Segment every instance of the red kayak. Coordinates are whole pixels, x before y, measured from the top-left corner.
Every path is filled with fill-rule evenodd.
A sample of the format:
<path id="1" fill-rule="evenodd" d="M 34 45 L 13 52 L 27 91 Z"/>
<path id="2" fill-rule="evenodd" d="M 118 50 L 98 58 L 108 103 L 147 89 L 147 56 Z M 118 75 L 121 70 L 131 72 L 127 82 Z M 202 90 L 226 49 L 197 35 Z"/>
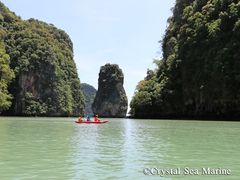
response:
<path id="1" fill-rule="evenodd" d="M 109 122 L 107 121 L 101 121 L 97 122 L 93 121 L 86 121 L 78 122 L 80 121 L 75 121 L 75 123 L 82 124 L 101 124 Z"/>

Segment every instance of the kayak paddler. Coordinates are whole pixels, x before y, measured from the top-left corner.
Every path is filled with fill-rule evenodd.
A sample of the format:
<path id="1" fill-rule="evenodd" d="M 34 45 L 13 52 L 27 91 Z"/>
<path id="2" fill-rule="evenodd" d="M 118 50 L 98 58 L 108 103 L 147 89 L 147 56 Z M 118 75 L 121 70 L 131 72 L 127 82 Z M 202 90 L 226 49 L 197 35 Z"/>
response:
<path id="1" fill-rule="evenodd" d="M 95 115 L 94 118 L 94 122 L 100 122 L 100 118 L 99 120 L 98 115 Z"/>
<path id="2" fill-rule="evenodd" d="M 87 115 L 87 121 L 90 121 L 90 117 L 91 116 Z"/>
<path id="3" fill-rule="evenodd" d="M 81 116 L 78 118 L 78 122 L 83 122 L 82 116 Z"/>

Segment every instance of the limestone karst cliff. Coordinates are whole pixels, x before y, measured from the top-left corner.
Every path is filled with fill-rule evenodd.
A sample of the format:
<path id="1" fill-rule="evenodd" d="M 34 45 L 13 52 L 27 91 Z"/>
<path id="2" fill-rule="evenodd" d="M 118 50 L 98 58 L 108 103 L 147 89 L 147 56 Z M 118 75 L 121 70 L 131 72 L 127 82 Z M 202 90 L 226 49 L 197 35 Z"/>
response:
<path id="1" fill-rule="evenodd" d="M 96 96 L 93 105 L 93 110 L 94 114 L 98 114 L 101 117 L 125 117 L 127 112 L 128 104 L 128 102 L 126 94 L 123 86 L 124 80 L 124 76 L 122 71 L 117 64 L 106 64 L 106 65 L 101 67 L 99 75 L 98 84 L 98 88 Z"/>
<path id="2" fill-rule="evenodd" d="M 93 116 L 92 106 L 94 99 L 96 95 L 96 91 L 97 91 L 94 87 L 86 83 L 81 83 L 81 89 L 83 93 L 85 105 L 85 111 L 84 109 L 85 116 L 90 115 L 88 116 Z"/>
<path id="3" fill-rule="evenodd" d="M 23 20 L 12 12 L 0 2 L 0 38 L 1 44 L 0 51 L 5 54 L 4 59 L 5 64 L 8 65 L 15 75 L 15 79 L 6 79 L 10 82 L 4 84 L 0 80 L 0 92 L 4 89 L 5 96 L 0 96 L 0 102 L 6 101 L 2 115 L 18 115 L 41 116 L 75 116 L 83 113 L 84 107 L 83 96 L 80 87 L 80 81 L 77 72 L 75 63 L 73 59 L 73 45 L 71 40 L 67 34 L 62 30 L 58 29 L 53 25 L 35 19 Z M 8 72 L 9 77 L 13 77 L 12 72 Z"/>
<path id="4" fill-rule="evenodd" d="M 239 0 L 177 0 L 173 11 L 173 16 L 168 19 L 169 24 L 162 42 L 163 59 L 156 61 L 157 69 L 148 74 L 146 78 L 138 84 L 135 95 L 132 100 L 131 105 L 131 113 L 134 117 L 145 118 L 192 118 L 197 119 L 201 118 L 205 119 L 234 118 L 239 119 L 240 115 L 240 63 L 239 59 L 240 55 L 240 40 L 240 4 Z"/>

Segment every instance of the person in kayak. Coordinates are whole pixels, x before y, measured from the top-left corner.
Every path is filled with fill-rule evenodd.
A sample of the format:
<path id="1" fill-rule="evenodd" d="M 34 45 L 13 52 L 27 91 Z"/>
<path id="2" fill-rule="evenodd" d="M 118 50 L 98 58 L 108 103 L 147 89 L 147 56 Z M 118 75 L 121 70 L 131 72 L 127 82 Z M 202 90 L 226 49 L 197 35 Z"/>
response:
<path id="1" fill-rule="evenodd" d="M 87 115 L 87 121 L 90 121 L 90 117 L 91 116 Z"/>
<path id="2" fill-rule="evenodd" d="M 100 122 L 100 118 L 99 120 L 98 115 L 95 115 L 94 118 L 94 122 Z"/>
<path id="3" fill-rule="evenodd" d="M 82 116 L 81 116 L 78 118 L 78 122 L 83 122 Z"/>

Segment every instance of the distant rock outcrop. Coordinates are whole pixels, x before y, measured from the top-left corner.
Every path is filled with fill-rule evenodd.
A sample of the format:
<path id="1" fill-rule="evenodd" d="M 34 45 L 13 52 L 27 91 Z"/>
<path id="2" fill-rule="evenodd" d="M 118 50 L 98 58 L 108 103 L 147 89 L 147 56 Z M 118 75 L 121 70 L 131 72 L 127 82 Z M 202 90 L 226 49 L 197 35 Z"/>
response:
<path id="1" fill-rule="evenodd" d="M 91 116 L 93 115 L 92 106 L 92 105 L 94 101 L 94 99 L 96 95 L 97 90 L 92 86 L 88 84 L 84 83 L 81 83 L 81 90 L 83 93 L 83 94 L 85 101 L 85 116 L 87 115 Z"/>
<path id="2" fill-rule="evenodd" d="M 99 75 L 98 84 L 98 89 L 93 105 L 93 110 L 94 114 L 98 114 L 101 117 L 125 117 L 127 112 L 128 104 L 127 96 L 123 87 L 124 77 L 122 70 L 120 69 L 118 65 L 114 64 L 105 64 L 107 65 L 101 67 Z"/>

